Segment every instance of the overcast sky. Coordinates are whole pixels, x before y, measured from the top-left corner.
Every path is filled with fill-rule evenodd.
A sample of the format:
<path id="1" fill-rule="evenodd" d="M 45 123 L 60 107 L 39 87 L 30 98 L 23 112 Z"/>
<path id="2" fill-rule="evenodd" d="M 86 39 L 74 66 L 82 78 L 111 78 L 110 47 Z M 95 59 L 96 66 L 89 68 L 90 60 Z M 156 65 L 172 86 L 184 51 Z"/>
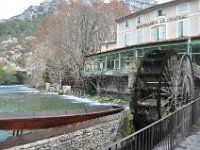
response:
<path id="1" fill-rule="evenodd" d="M 19 15 L 20 14 L 31 5 L 38 5 L 45 0 L 0 0 L 0 19 L 7 19 L 13 16 Z M 166 2 L 171 0 L 158 0 L 159 4 L 160 3 Z"/>

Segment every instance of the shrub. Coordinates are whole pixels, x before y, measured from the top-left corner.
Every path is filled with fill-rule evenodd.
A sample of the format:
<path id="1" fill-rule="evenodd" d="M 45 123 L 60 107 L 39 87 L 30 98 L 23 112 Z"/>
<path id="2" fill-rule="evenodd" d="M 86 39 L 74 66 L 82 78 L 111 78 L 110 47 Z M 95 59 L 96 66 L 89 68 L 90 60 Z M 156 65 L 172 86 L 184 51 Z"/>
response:
<path id="1" fill-rule="evenodd" d="M 133 123 L 132 124 L 133 117 L 129 110 L 127 111 L 126 111 L 124 115 L 125 115 L 121 122 L 119 129 L 119 132 L 122 137 L 128 136 L 128 135 L 132 134 L 134 130 Z"/>

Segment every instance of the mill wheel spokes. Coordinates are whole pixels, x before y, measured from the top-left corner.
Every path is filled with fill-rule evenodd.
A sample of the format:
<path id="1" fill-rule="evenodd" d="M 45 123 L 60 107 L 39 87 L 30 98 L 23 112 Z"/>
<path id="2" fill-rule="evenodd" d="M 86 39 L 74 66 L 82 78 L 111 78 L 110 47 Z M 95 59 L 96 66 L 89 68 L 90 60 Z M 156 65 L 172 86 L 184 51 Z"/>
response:
<path id="1" fill-rule="evenodd" d="M 191 62 L 189 56 L 183 55 L 180 60 L 178 55 L 175 51 L 169 50 L 161 51 L 157 50 L 146 53 L 141 62 L 141 64 L 138 70 L 134 84 L 134 88 L 133 97 L 131 104 L 131 106 L 134 110 L 135 122 L 137 122 L 139 127 L 140 128 L 146 125 L 144 122 L 150 123 L 159 119 L 164 116 L 165 116 L 181 107 L 183 105 L 187 103 L 191 100 L 194 93 L 194 87 Z"/>

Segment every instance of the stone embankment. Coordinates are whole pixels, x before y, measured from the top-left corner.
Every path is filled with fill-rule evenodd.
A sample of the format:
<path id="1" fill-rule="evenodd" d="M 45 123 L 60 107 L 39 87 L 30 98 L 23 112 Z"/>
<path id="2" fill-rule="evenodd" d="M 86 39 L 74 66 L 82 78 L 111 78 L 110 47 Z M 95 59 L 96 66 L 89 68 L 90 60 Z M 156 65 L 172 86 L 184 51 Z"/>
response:
<path id="1" fill-rule="evenodd" d="M 117 114 L 116 114 L 88 121 L 76 124 L 77 125 L 71 125 L 62 128 L 66 130 L 65 132 L 58 136 L 52 138 L 41 140 L 18 146 L 16 146 L 9 149 L 11 150 L 17 150 L 21 149 L 26 150 L 50 150 L 48 149 L 55 150 L 99 150 L 106 145 L 113 142 L 113 140 L 117 137 L 120 124 L 121 121 L 123 117 L 123 113 L 119 113 Z"/>

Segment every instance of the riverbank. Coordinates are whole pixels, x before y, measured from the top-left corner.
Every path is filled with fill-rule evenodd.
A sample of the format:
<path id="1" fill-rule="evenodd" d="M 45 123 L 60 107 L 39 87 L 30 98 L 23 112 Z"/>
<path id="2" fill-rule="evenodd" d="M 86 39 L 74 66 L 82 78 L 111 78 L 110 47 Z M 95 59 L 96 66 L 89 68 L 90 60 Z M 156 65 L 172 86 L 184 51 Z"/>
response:
<path id="1" fill-rule="evenodd" d="M 129 104 L 131 98 L 126 95 L 119 94 L 114 94 L 102 93 L 98 93 L 94 91 L 90 91 L 82 89 L 75 87 L 73 87 L 65 85 L 63 86 L 57 83 L 52 84 L 48 83 L 46 83 L 45 86 L 45 93 L 56 93 L 62 95 L 74 96 L 80 98 L 89 100 L 87 99 L 89 99 L 96 102 L 103 103 L 107 103 L 113 105 L 119 105 L 124 106 L 128 108 Z M 126 99 L 125 97 L 126 96 Z"/>
<path id="2" fill-rule="evenodd" d="M 77 91 L 71 90 L 73 91 L 68 91 L 67 94 L 65 94 L 53 93 L 51 94 L 56 94 L 66 98 L 69 99 L 75 99 L 79 101 L 80 102 L 85 102 L 90 103 L 94 105 L 118 105 L 124 108 L 123 114 L 122 117 L 119 128 L 119 132 L 121 137 L 122 138 L 131 134 L 134 132 L 134 128 L 132 123 L 133 121 L 133 117 L 131 113 L 129 108 L 129 104 L 131 99 L 131 97 L 126 95 L 116 95 L 103 93 L 90 93 L 83 91 Z M 52 93 L 47 93 L 50 94 Z M 99 94 L 101 95 L 98 95 Z"/>
<path id="3" fill-rule="evenodd" d="M 45 111 L 64 110 L 75 109 L 86 108 L 101 105 L 118 105 L 122 106 L 126 109 L 127 108 L 128 110 L 129 102 L 118 100 L 117 98 L 113 98 L 112 96 L 108 96 L 88 95 L 86 92 L 84 96 L 78 95 L 72 93 L 64 94 L 60 95 L 59 93 L 52 93 L 46 92 L 43 90 L 39 90 L 31 88 L 27 85 L 11 85 L 7 86 L 0 86 L 0 112 L 4 113 L 27 112 L 36 112 Z M 128 111 L 124 111 L 124 116 L 121 123 L 120 122 L 120 127 L 119 129 L 123 136 L 124 135 L 130 134 L 130 132 L 131 126 L 129 129 L 130 121 L 130 117 L 131 119 L 130 114 Z M 3 132 L 0 132 L 0 141 L 4 141 L 6 138 L 12 136 L 12 132 L 8 132 L 7 131 Z"/>
<path id="4" fill-rule="evenodd" d="M 104 103 L 108 103 L 116 105 L 120 105 L 122 106 L 129 107 L 129 104 L 131 100 L 131 96 L 129 95 L 116 94 L 106 93 L 99 93 L 92 91 L 86 91 L 78 89 L 73 89 L 72 87 L 71 91 L 69 91 L 68 90 L 67 95 L 72 95 L 80 98 L 89 99 L 96 102 Z"/>
<path id="5" fill-rule="evenodd" d="M 68 96 L 66 97 L 72 96 L 76 97 L 80 99 L 80 101 L 84 101 L 96 103 L 100 105 L 118 105 L 124 108 L 123 115 L 121 116 L 123 116 L 120 122 L 120 127 L 119 125 L 118 131 L 120 134 L 120 138 L 126 137 L 127 136 L 133 133 L 135 129 L 134 130 L 133 121 L 133 116 L 130 111 L 129 106 L 129 102 L 130 104 L 131 99 L 130 95 L 116 95 L 103 93 L 96 93 L 90 94 L 86 92 L 68 92 L 68 95 L 63 94 L 65 95 L 62 96 Z M 117 139 L 116 137 L 115 141 Z M 98 95 L 99 94 L 101 95 Z"/>

